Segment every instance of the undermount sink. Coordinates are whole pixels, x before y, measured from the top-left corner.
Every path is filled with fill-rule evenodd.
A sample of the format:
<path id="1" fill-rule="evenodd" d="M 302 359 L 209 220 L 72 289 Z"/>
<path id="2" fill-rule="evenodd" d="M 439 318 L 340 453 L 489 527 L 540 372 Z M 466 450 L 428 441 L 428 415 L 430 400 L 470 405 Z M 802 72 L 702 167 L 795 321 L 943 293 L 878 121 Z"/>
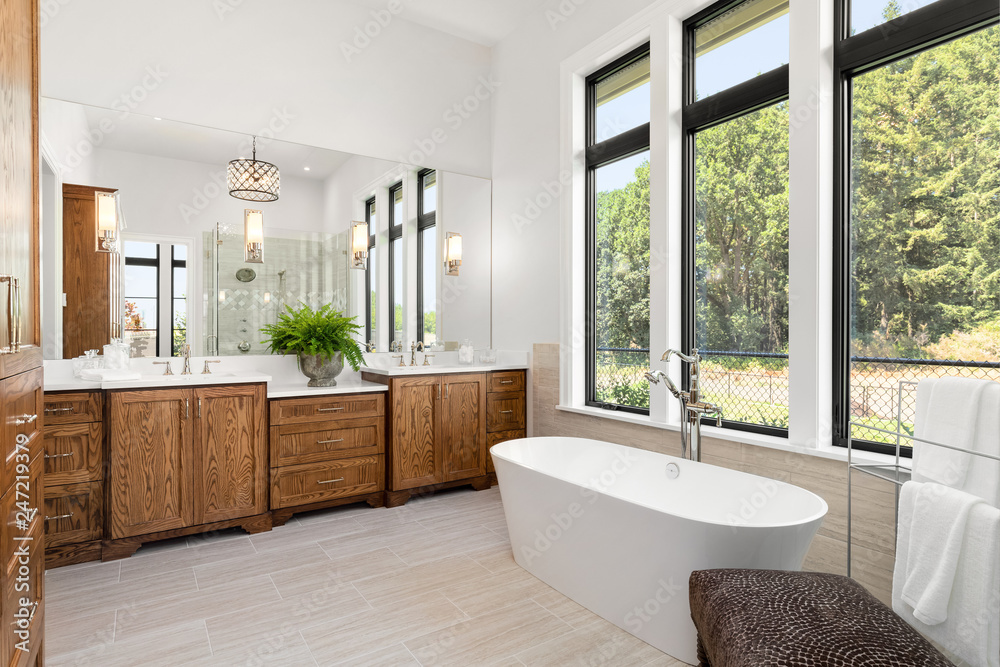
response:
<path id="1" fill-rule="evenodd" d="M 238 377 L 240 373 L 224 372 L 213 372 L 209 374 L 195 373 L 187 375 L 178 374 L 166 375 L 161 373 L 147 374 L 143 374 L 141 379 L 145 381 L 167 381 L 190 382 L 209 380 L 215 378 L 225 378 Z"/>

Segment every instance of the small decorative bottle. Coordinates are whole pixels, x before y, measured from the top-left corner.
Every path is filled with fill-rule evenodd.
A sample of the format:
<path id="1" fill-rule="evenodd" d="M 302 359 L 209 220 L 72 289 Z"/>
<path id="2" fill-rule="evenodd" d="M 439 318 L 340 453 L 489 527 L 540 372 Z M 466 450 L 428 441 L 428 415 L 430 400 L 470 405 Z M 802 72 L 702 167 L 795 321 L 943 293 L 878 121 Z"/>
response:
<path id="1" fill-rule="evenodd" d="M 459 364 L 471 365 L 474 361 L 474 356 L 475 356 L 473 344 L 470 339 L 464 339 L 459 349 Z"/>

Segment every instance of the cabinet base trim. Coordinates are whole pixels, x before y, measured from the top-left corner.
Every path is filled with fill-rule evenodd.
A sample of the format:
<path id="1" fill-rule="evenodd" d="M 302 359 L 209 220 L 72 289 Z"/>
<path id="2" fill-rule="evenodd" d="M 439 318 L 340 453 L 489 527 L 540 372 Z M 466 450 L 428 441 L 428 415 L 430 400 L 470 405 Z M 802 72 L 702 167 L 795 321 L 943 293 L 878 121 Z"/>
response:
<path id="1" fill-rule="evenodd" d="M 470 485 L 476 490 L 485 490 L 491 487 L 489 475 L 477 477 L 423 486 L 417 488 L 385 492 L 385 506 L 389 508 L 401 506 L 413 497 L 431 494 L 437 491 L 466 485 Z"/>
<path id="2" fill-rule="evenodd" d="M 210 532 L 236 527 L 242 527 L 249 535 L 272 530 L 272 518 L 270 512 L 246 517 L 157 532 L 114 540 L 106 540 L 102 542 L 101 560 L 105 562 L 130 557 L 141 546 L 146 543 L 171 538 Z"/>
<path id="3" fill-rule="evenodd" d="M 102 550 L 102 544 L 100 540 L 55 546 L 45 546 L 45 569 L 49 569 L 87 562 L 101 560 Z"/>
<path id="4" fill-rule="evenodd" d="M 372 508 L 383 507 L 385 503 L 385 497 L 382 491 L 368 494 L 342 498 L 295 506 L 271 510 L 273 526 L 283 526 L 294 514 L 309 511 L 327 509 L 338 506 L 362 502 L 367 502 Z"/>

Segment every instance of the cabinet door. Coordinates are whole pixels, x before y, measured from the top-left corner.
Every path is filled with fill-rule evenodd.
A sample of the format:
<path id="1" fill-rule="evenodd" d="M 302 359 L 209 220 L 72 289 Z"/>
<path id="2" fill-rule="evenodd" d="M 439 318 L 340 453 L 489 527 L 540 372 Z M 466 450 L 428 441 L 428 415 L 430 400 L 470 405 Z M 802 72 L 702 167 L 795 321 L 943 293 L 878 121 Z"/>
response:
<path id="1" fill-rule="evenodd" d="M 441 377 L 437 376 L 393 379 L 391 387 L 391 450 L 392 490 L 410 489 L 442 481 L 442 469 L 438 447 L 440 436 Z"/>
<path id="2" fill-rule="evenodd" d="M 205 523 L 255 515 L 267 511 L 267 474 L 268 466 L 265 436 L 265 398 L 263 385 L 247 385 L 204 387 L 193 390 L 197 410 L 195 448 L 196 501 L 195 512 L 196 523 Z"/>
<path id="3" fill-rule="evenodd" d="M 110 393 L 109 402 L 109 440 L 110 444 L 109 505 L 111 539 L 117 539 L 137 535 L 180 528 L 194 524 L 190 466 L 193 456 L 191 450 L 191 391 L 178 389 Z"/>
<path id="4" fill-rule="evenodd" d="M 14 483 L 16 475 L 15 470 L 18 454 L 27 454 L 30 461 L 41 451 L 43 438 L 42 424 L 43 412 L 42 369 L 37 369 L 0 381 L 3 402 L 0 406 L 0 443 L 2 443 L 3 457 L 2 479 L 0 483 L 0 494 L 5 493 Z"/>
<path id="5" fill-rule="evenodd" d="M 442 459 L 444 463 L 444 482 L 486 475 L 486 422 L 484 413 L 486 404 L 486 375 L 482 374 L 442 375 L 444 394 L 442 416 Z"/>

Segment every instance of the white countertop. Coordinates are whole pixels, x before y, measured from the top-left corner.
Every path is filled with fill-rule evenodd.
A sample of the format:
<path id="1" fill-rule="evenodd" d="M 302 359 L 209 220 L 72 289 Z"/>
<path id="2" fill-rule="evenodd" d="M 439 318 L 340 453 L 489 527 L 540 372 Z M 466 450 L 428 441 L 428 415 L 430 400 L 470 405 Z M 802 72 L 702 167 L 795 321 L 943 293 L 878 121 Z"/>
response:
<path id="1" fill-rule="evenodd" d="M 387 377 L 430 374 L 465 373 L 511 370 L 522 370 L 528 368 L 527 353 L 499 351 L 497 364 L 458 365 L 456 352 L 436 352 L 440 365 L 398 367 L 398 360 L 387 353 L 365 353 L 366 364 L 358 373 L 347 367 L 337 379 L 337 387 L 307 387 L 308 378 L 300 373 L 295 356 L 259 355 L 216 357 L 191 357 L 190 366 L 194 371 L 191 375 L 181 375 L 182 359 L 171 359 L 174 376 L 163 376 L 163 366 L 154 366 L 152 362 L 166 360 L 149 358 L 132 359 L 130 370 L 140 374 L 141 378 L 136 380 L 105 382 L 85 381 L 72 376 L 72 360 L 50 360 L 44 362 L 44 390 L 50 392 L 179 387 L 219 384 L 266 383 L 268 398 L 302 397 L 384 391 L 388 388 L 382 383 L 364 381 L 360 373 L 368 372 Z M 201 374 L 206 359 L 220 359 L 221 363 L 212 366 L 212 374 Z M 423 364 L 423 354 L 417 352 L 417 364 Z"/>

